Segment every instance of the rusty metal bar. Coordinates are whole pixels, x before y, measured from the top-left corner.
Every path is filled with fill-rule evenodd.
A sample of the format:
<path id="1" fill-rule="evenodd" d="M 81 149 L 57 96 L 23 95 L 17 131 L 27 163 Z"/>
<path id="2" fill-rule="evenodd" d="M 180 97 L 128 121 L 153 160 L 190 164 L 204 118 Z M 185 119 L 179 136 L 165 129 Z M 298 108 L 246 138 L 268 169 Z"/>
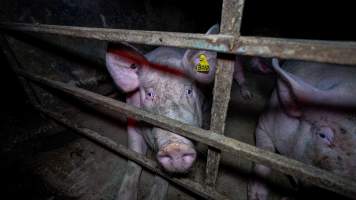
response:
<path id="1" fill-rule="evenodd" d="M 216 72 L 215 76 L 215 80 L 213 92 L 213 102 L 211 112 L 211 121 L 210 130 L 215 132 L 219 134 L 224 134 L 225 126 L 226 115 L 230 98 L 230 94 L 232 82 L 232 78 L 234 69 L 234 57 L 231 61 L 231 55 L 230 58 L 219 58 Z M 218 172 L 220 163 L 220 151 L 213 146 L 209 146 L 207 156 L 206 173 L 205 183 L 211 187 L 215 187 L 216 181 L 218 176 Z"/>
<path id="2" fill-rule="evenodd" d="M 142 44 L 164 46 L 170 46 L 186 48 L 209 49 L 223 52 L 228 50 L 228 46 L 226 42 L 233 38 L 232 36 L 196 34 L 186 33 L 169 32 L 149 31 L 135 30 L 113 29 L 99 28 L 79 27 L 69 26 L 47 25 L 43 25 L 19 23 L 0 23 L 0 30 L 7 30 L 22 31 L 40 33 L 46 33 L 76 37 L 94 39 L 114 42 L 123 41 Z"/>
<path id="3" fill-rule="evenodd" d="M 223 199 L 228 199 L 227 197 L 219 193 L 215 190 L 211 188 L 203 186 L 198 183 L 186 178 L 178 178 L 170 176 L 163 172 L 157 164 L 156 162 L 140 154 L 128 149 L 124 146 L 115 142 L 115 141 L 111 139 L 101 135 L 93 130 L 83 127 L 79 124 L 71 123 L 73 121 L 59 114 L 37 106 L 36 108 L 41 112 L 53 119 L 60 124 L 75 131 L 81 135 L 96 143 L 98 143 L 107 148 L 116 154 L 123 156 L 133 161 L 151 171 L 178 185 L 183 187 L 188 190 L 206 199 L 214 199 L 218 200 Z"/>
<path id="4" fill-rule="evenodd" d="M 284 59 L 297 59 L 331 63 L 356 65 L 356 42 L 352 41 L 330 41 L 310 40 L 288 39 L 279 38 L 257 37 L 241 36 L 237 38 L 233 35 L 222 35 L 224 34 L 213 35 L 167 32 L 132 30 L 97 28 L 79 27 L 49 25 L 44 25 L 16 23 L 0 23 L 0 30 L 5 30 L 22 31 L 40 33 L 46 33 L 76 37 L 94 39 L 108 41 L 123 41 L 151 45 L 164 46 L 168 46 L 184 48 L 205 49 L 225 53 L 271 57 L 276 57 Z"/>
<path id="5" fill-rule="evenodd" d="M 113 118 L 122 119 L 122 116 L 132 117 L 137 120 L 141 120 L 153 125 L 173 132 L 196 141 L 201 142 L 214 147 L 222 151 L 230 153 L 238 154 L 247 159 L 270 167 L 283 173 L 297 177 L 303 181 L 355 199 L 356 194 L 356 182 L 351 180 L 347 177 L 342 177 L 332 173 L 274 153 L 256 147 L 222 135 L 209 130 L 206 130 L 188 125 L 172 119 L 145 111 L 135 107 L 113 99 L 99 95 L 95 93 L 71 86 L 67 84 L 51 80 L 20 70 L 16 72 L 25 78 L 34 82 L 62 92 L 69 96 L 78 100 L 87 106 Z"/>
<path id="6" fill-rule="evenodd" d="M 235 59 L 235 55 L 228 55 L 218 54 L 217 69 L 215 74 L 215 78 L 213 92 L 213 101 L 211 113 L 211 123 L 210 130 L 220 134 L 224 134 L 225 127 L 225 123 L 228 107 L 229 102 L 234 70 Z M 244 0 L 224 0 L 222 10 L 221 24 L 220 33 L 225 34 L 235 35 L 235 37 L 238 37 L 240 29 L 244 2 Z M 221 155 L 219 150 L 213 147 L 209 146 L 208 151 L 206 170 L 206 176 L 205 183 L 211 187 L 215 187 L 216 182 L 218 175 L 220 160 Z"/>
<path id="7" fill-rule="evenodd" d="M 241 36 L 235 45 L 232 51 L 242 55 L 246 55 L 268 57 L 277 57 L 285 59 L 295 59 L 331 63 L 356 65 L 356 42 L 347 42 L 325 41 L 312 40 L 290 39 L 279 38 L 259 37 L 253 37 Z"/>
<path id="8" fill-rule="evenodd" d="M 235 37 L 240 35 L 241 22 L 242 18 L 244 3 L 245 0 L 224 0 L 223 3 L 222 7 L 221 26 L 221 30 L 220 32 L 224 34 L 234 35 Z"/>
<path id="9" fill-rule="evenodd" d="M 218 199 L 216 200 L 224 199 L 228 199 L 227 197 L 219 193 L 214 189 L 202 185 L 189 179 L 183 178 L 177 178 L 169 176 L 163 172 L 155 162 L 147 158 L 146 157 L 126 148 L 123 145 L 117 144 L 112 140 L 104 137 L 97 133 L 89 129 L 82 128 L 76 124 L 71 123 L 69 120 L 60 115 L 45 109 L 38 103 L 34 93 L 31 89 L 29 83 L 24 77 L 18 76 L 24 87 L 26 92 L 30 99 L 31 103 L 35 108 L 56 121 L 61 123 L 63 125 L 76 131 L 90 139 L 100 143 L 100 144 L 121 155 L 126 157 L 135 162 L 155 173 L 165 178 L 206 199 Z M 16 72 L 20 70 L 20 65 L 17 61 L 4 36 L 0 35 L 0 40 L 3 47 L 4 52 L 9 60 L 11 66 Z M 96 83 L 107 77 L 95 77 L 84 80 L 72 82 L 71 85 L 75 85 L 79 87 L 89 85 L 93 83 Z M 41 127 L 41 128 L 48 129 L 49 126 Z M 43 131 L 42 129 L 38 131 Z"/>

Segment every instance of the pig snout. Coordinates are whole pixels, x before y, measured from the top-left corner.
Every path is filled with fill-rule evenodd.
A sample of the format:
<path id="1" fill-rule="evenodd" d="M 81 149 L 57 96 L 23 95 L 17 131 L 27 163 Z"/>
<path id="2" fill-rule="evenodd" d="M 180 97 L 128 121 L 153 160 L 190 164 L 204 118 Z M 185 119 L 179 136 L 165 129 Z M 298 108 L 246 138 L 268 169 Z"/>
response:
<path id="1" fill-rule="evenodd" d="M 192 146 L 187 144 L 181 143 L 172 143 L 167 145 L 163 148 L 157 153 L 157 159 L 158 161 L 166 171 L 176 173 L 183 173 L 188 171 L 192 166 L 196 158 L 196 152 Z"/>

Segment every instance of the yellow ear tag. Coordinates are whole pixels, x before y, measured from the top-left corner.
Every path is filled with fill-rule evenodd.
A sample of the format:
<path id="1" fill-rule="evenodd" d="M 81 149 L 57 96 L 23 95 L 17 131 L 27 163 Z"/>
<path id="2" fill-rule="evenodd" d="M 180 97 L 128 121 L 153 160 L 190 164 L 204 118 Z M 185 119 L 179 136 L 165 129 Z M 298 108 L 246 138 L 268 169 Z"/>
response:
<path id="1" fill-rule="evenodd" d="M 209 63 L 208 63 L 206 55 L 202 54 L 200 54 L 199 57 L 199 63 L 194 67 L 196 67 L 196 71 L 202 73 L 209 73 L 210 67 Z"/>

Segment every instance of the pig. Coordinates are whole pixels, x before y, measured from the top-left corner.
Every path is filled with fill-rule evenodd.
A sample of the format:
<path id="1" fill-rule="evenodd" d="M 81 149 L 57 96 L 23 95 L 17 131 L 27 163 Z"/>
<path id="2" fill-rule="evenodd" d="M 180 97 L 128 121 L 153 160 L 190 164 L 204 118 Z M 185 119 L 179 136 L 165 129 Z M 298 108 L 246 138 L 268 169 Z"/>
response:
<path id="1" fill-rule="evenodd" d="M 128 44 L 121 43 L 119 44 L 112 44 L 108 46 L 106 58 L 107 68 L 116 85 L 127 94 L 126 102 L 139 108 L 183 122 L 198 127 L 202 127 L 202 106 L 204 99 L 203 95 L 196 85 L 194 80 L 185 75 L 182 65 L 182 59 L 187 52 L 183 49 L 160 47 L 144 55 L 135 48 Z M 166 130 L 156 127 L 150 127 L 138 124 L 133 119 L 128 119 L 128 147 L 133 150 L 141 154 L 146 154 L 147 147 L 151 147 L 156 153 L 156 157 L 158 162 L 164 170 L 170 173 L 186 173 L 192 166 L 196 158 L 197 154 L 192 141 L 186 138 Z M 128 161 L 128 171 L 125 176 L 118 194 L 118 199 L 137 199 L 137 186 L 141 172 L 141 167 L 133 162 Z M 160 194 L 164 195 L 168 185 L 162 179 L 157 176 L 155 178 L 161 188 L 157 188 Z"/>
<path id="2" fill-rule="evenodd" d="M 355 110 L 356 106 L 356 78 L 355 80 L 356 69 L 351 67 L 332 64 L 326 64 L 313 62 L 289 60 L 284 63 L 282 69 L 279 64 L 278 60 L 274 59 L 272 66 L 277 75 L 277 85 L 271 96 L 268 109 L 260 116 L 256 131 L 256 146 L 263 149 L 278 153 L 297 160 L 329 171 L 333 173 L 356 180 L 356 114 Z M 269 193 L 267 186 L 262 180 L 270 175 L 271 169 L 266 166 L 257 163 L 254 167 L 254 171 L 256 175 L 250 182 L 248 186 L 248 195 L 249 199 L 267 199 Z"/>

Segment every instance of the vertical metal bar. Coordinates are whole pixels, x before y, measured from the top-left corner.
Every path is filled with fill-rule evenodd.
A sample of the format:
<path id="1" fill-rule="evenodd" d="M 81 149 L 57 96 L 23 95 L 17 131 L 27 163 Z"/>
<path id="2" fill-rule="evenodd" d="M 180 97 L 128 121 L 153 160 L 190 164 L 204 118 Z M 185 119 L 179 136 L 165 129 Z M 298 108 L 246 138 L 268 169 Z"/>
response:
<path id="1" fill-rule="evenodd" d="M 211 125 L 210 130 L 214 131 L 220 134 L 224 133 L 227 110 L 230 98 L 230 94 L 233 76 L 235 56 L 231 55 L 222 55 L 218 54 L 218 62 L 215 77 L 214 87 L 213 92 L 213 103 L 211 113 Z M 221 26 L 220 33 L 233 35 L 237 38 L 239 36 L 244 0 L 224 0 L 223 4 L 221 22 Z M 205 181 L 207 185 L 211 187 L 215 187 L 216 182 L 218 174 L 220 159 L 220 151 L 209 146 L 208 153 L 206 171 L 206 177 Z M 229 48 L 233 48 L 233 44 L 231 44 Z"/>
<path id="2" fill-rule="evenodd" d="M 34 106 L 39 106 L 39 100 L 36 96 L 34 91 L 31 86 L 29 82 L 22 77 L 17 75 L 17 73 L 16 73 L 21 67 L 19 63 L 16 58 L 16 57 L 9 44 L 7 40 L 4 35 L 1 34 L 0 37 L 0 43 L 2 47 L 1 49 L 2 49 L 8 61 L 10 66 L 14 72 L 15 72 L 23 87 L 29 99 L 30 103 Z"/>
<path id="3" fill-rule="evenodd" d="M 223 34 L 228 34 L 236 36 L 236 37 L 240 35 L 241 22 L 242 18 L 244 3 L 245 0 L 223 0 L 222 12 L 221 19 L 221 26 L 220 33 Z"/>
<path id="4" fill-rule="evenodd" d="M 232 59 L 231 61 L 231 55 L 229 55 L 229 58 L 219 58 L 218 66 L 215 77 L 215 81 L 213 95 L 214 93 L 211 119 L 211 125 L 210 130 L 211 130 L 220 134 L 224 134 L 226 114 L 228 105 L 230 98 L 230 93 L 232 81 L 232 76 L 234 69 L 234 64 Z M 206 184 L 211 187 L 214 187 L 217 179 L 220 159 L 220 151 L 209 146 L 208 153 L 206 171 Z"/>

